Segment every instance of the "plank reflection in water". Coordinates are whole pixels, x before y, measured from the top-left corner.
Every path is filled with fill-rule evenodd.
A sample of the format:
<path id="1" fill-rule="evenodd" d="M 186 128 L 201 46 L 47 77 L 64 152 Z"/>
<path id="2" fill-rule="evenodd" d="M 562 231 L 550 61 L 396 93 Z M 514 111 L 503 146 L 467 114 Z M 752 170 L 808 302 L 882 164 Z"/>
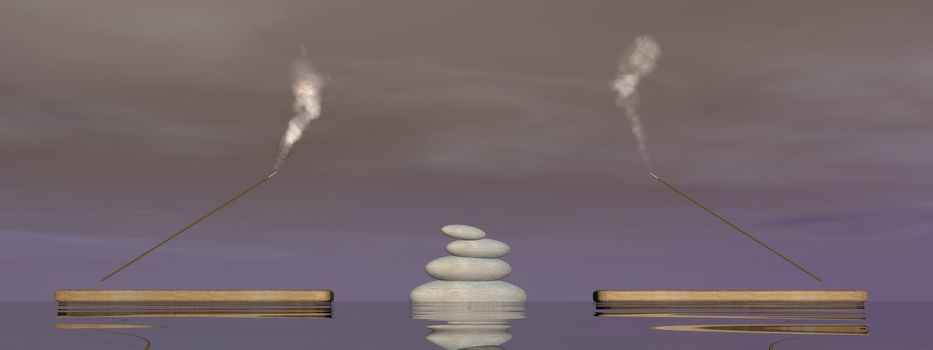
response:
<path id="1" fill-rule="evenodd" d="M 596 311 L 595 316 L 604 317 L 666 318 L 699 318 L 722 319 L 759 319 L 782 320 L 841 320 L 858 321 L 867 319 L 863 303 L 824 303 L 806 302 L 782 303 L 768 302 L 762 303 L 736 302 L 705 302 L 699 303 L 677 302 L 662 303 L 656 302 L 601 302 L 596 304 Z"/>
<path id="2" fill-rule="evenodd" d="M 275 303 L 271 302 L 253 303 L 87 303 L 73 302 L 59 304 L 58 317 L 174 317 L 197 318 L 332 318 L 332 313 L 331 303 Z"/>
<path id="3" fill-rule="evenodd" d="M 683 325 L 661 326 L 652 327 L 652 329 L 659 330 L 673 331 L 704 332 L 743 333 L 789 334 L 808 334 L 831 335 L 868 335 L 868 325 L 842 324 L 722 324 L 720 325 Z"/>
<path id="4" fill-rule="evenodd" d="M 512 339 L 509 321 L 524 318 L 524 303 L 453 303 L 412 303 L 412 319 L 417 319 L 446 322 L 442 324 L 438 324 L 427 326 L 432 331 L 424 337 L 430 342 L 448 350 L 461 349 L 487 350 L 502 349 L 501 345 Z"/>
<path id="5" fill-rule="evenodd" d="M 56 329 L 128 329 L 151 328 L 162 328 L 162 326 L 152 325 L 119 324 L 55 324 L 54 327 Z"/>
<path id="6" fill-rule="evenodd" d="M 867 319 L 864 302 L 857 300 L 825 301 L 808 301 L 804 298 L 800 301 L 765 300 L 758 302 L 738 297 L 720 301 L 702 299 L 695 301 L 669 300 L 630 300 L 607 302 L 597 302 L 595 317 L 661 318 L 674 318 L 693 319 L 697 318 L 718 319 L 747 319 L 801 321 L 861 322 Z M 742 333 L 794 334 L 827 335 L 868 335 L 868 326 L 860 324 L 786 324 L 741 324 L 669 325 L 650 327 L 655 330 L 697 332 Z M 687 296 L 705 296 L 707 295 L 694 293 Z M 808 296 L 802 293 L 797 296 Z"/>

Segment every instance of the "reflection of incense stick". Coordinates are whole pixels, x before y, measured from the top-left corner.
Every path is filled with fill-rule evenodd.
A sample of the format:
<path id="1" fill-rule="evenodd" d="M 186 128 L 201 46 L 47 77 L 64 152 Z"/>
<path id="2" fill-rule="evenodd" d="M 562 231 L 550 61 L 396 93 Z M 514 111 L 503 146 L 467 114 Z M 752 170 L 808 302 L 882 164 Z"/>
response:
<path id="1" fill-rule="evenodd" d="M 810 336 L 802 336 L 800 337 L 794 337 L 781 339 L 770 344 L 768 350 L 773 350 L 777 344 L 792 340 L 807 338 L 812 337 Z"/>
<path id="2" fill-rule="evenodd" d="M 703 209 L 712 215 L 730 226 L 736 230 L 754 241 L 797 268 L 822 283 L 823 280 L 807 270 L 786 256 L 771 247 L 750 233 L 741 228 L 704 205 L 651 172 L 649 172 L 650 175 L 673 191 L 679 194 L 690 201 L 694 204 Z"/>
<path id="3" fill-rule="evenodd" d="M 109 330 L 103 330 L 103 329 L 99 331 L 115 334 L 133 337 L 141 340 L 145 342 L 145 346 L 144 346 L 143 350 L 147 350 L 149 349 L 151 345 L 151 341 L 148 339 L 144 337 L 128 333 Z"/>
<path id="4" fill-rule="evenodd" d="M 197 224 L 238 199 L 244 195 L 267 181 L 272 177 L 278 173 L 278 171 L 274 171 L 244 190 L 195 220 L 172 235 L 162 241 L 131 260 L 101 279 L 101 283 L 155 250 L 186 231 Z"/>

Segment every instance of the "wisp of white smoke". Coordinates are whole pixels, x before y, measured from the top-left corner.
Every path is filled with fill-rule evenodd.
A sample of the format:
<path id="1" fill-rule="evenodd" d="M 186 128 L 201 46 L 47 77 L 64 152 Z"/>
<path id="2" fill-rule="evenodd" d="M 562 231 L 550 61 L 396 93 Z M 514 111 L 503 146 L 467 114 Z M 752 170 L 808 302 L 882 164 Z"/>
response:
<path id="1" fill-rule="evenodd" d="M 310 122 L 318 118 L 321 112 L 321 97 L 320 93 L 323 86 L 323 80 L 314 70 L 309 60 L 302 56 L 294 62 L 292 70 L 293 80 L 292 90 L 294 97 L 294 103 L 293 107 L 295 114 L 289 122 L 280 144 L 278 156 L 274 166 L 277 171 L 288 157 L 294 144 L 301 139 L 303 132 Z"/>
<path id="2" fill-rule="evenodd" d="M 640 36 L 635 39 L 634 45 L 627 49 L 619 64 L 616 78 L 611 85 L 618 92 L 617 103 L 623 109 L 631 124 L 633 133 L 636 138 L 641 156 L 643 161 L 650 171 L 652 170 L 651 160 L 647 151 L 646 138 L 642 125 L 640 116 L 637 111 L 638 97 L 637 87 L 641 79 L 652 72 L 661 53 L 660 47 L 651 36 Z"/>

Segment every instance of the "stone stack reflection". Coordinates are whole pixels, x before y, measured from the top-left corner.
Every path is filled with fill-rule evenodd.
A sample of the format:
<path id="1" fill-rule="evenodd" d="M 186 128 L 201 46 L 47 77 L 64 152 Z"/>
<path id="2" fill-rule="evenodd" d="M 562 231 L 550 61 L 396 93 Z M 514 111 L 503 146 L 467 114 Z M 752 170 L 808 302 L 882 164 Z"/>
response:
<path id="1" fill-rule="evenodd" d="M 428 341 L 445 349 L 451 350 L 458 349 L 502 349 L 502 345 L 512 339 L 509 321 L 524 318 L 524 303 L 483 303 L 418 303 L 412 305 L 412 318 L 445 322 L 426 327 L 431 330 L 425 337 Z"/>

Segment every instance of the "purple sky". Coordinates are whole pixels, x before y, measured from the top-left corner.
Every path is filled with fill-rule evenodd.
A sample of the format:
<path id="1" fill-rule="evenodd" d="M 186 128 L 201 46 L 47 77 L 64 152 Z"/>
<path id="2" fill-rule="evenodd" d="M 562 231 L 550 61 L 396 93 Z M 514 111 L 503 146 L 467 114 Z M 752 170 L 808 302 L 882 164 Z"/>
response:
<path id="1" fill-rule="evenodd" d="M 594 289 L 866 288 L 875 300 L 933 300 L 933 237 L 933 115 L 933 51 L 930 1 L 867 2 L 683 1 L 245 1 L 90 1 L 6 0 L 0 10 L 0 300 L 48 300 L 58 288 L 332 288 L 340 300 L 405 300 L 412 287 L 428 280 L 423 264 L 445 253 L 440 227 L 450 223 L 473 224 L 511 245 L 512 282 L 524 287 L 532 300 L 589 300 Z M 664 50 L 657 71 L 643 82 L 641 110 L 657 172 L 825 278 L 821 285 L 654 182 L 640 163 L 633 137 L 609 87 L 621 51 L 641 34 L 655 35 Z M 289 66 L 302 44 L 327 80 L 322 118 L 313 123 L 281 174 L 253 193 L 102 285 L 98 278 L 270 171 L 290 111 Z"/>

